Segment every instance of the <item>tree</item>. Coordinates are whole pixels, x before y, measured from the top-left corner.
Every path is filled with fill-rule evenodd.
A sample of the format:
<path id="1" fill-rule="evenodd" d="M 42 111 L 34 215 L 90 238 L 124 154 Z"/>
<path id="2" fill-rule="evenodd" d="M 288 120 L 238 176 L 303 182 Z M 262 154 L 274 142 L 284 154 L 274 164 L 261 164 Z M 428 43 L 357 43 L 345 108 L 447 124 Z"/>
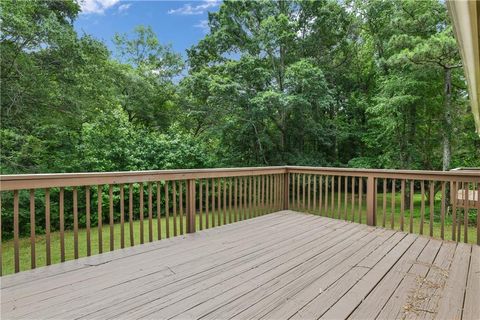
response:
<path id="1" fill-rule="evenodd" d="M 219 158 L 227 157 L 231 154 L 240 155 L 241 163 L 257 163 L 270 164 L 293 163 L 326 164 L 339 160 L 339 146 L 343 137 L 335 131 L 339 118 L 350 110 L 341 107 L 344 94 L 338 70 L 345 62 L 349 50 L 348 39 L 351 34 L 348 26 L 353 20 L 343 7 L 332 1 L 311 2 L 284 1 L 276 2 L 266 1 L 248 2 L 226 1 L 217 13 L 210 13 L 209 20 L 211 32 L 196 46 L 189 50 L 189 58 L 193 71 L 183 82 L 184 88 L 197 88 L 190 94 L 188 102 L 184 103 L 192 115 L 204 113 L 201 109 L 219 110 L 215 114 L 217 120 L 226 119 L 223 126 L 199 117 L 196 127 L 209 126 L 221 132 L 221 144 L 225 151 Z M 226 110 L 232 110 L 227 118 L 217 116 Z M 211 82 L 222 85 L 212 87 Z M 331 85 L 339 83 L 339 88 Z M 202 79 L 208 79 L 201 85 Z"/>
<path id="2" fill-rule="evenodd" d="M 122 106 L 129 116 L 129 120 L 152 126 L 159 130 L 165 131 L 168 127 L 174 111 L 176 88 L 173 80 L 182 72 L 184 65 L 182 58 L 178 53 L 173 52 L 170 46 L 161 45 L 151 27 L 139 26 L 135 27 L 132 38 L 125 34 L 116 34 L 113 40 L 116 46 L 117 57 L 120 63 L 116 65 L 118 72 L 116 76 L 122 89 Z"/>

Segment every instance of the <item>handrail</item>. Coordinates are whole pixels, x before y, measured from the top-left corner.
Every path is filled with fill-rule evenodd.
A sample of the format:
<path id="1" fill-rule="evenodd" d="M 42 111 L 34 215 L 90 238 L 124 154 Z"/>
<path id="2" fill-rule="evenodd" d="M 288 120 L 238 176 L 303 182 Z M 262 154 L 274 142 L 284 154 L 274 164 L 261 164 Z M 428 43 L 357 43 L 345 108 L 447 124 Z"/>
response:
<path id="1" fill-rule="evenodd" d="M 268 174 L 282 174 L 286 172 L 286 166 L 273 166 L 271 167 L 255 167 L 233 168 L 193 169 L 161 170 L 141 171 L 96 172 L 88 173 L 62 173 L 40 174 L 28 174 L 0 175 L 0 191 L 6 191 L 35 188 L 68 187 L 105 184 L 114 184 L 140 182 L 152 182 L 162 180 L 168 181 L 179 180 L 210 178 L 239 177 L 244 176 L 254 176 Z"/>
<path id="2" fill-rule="evenodd" d="M 0 175 L 0 191 L 6 191 L 35 188 L 66 187 L 105 184 L 113 184 L 137 182 L 148 182 L 162 180 L 181 180 L 207 178 L 215 178 L 249 176 L 268 174 L 301 173 L 318 173 L 322 172 L 334 175 L 345 176 L 366 177 L 371 176 L 378 178 L 428 179 L 435 180 L 455 179 L 461 181 L 473 181 L 480 178 L 480 174 L 475 171 L 438 171 L 416 170 L 374 169 L 341 168 L 327 167 L 288 166 L 272 166 L 266 167 L 223 168 L 203 169 L 153 170 L 149 171 L 129 171 L 107 172 L 77 173 L 27 174 Z"/>
<path id="3" fill-rule="evenodd" d="M 429 179 L 434 180 L 457 179 L 466 179 L 470 181 L 477 179 L 480 181 L 480 173 L 473 171 L 443 171 L 421 170 L 408 170 L 386 169 L 367 169 L 345 168 L 323 167 L 290 166 L 286 166 L 287 171 L 290 173 L 317 173 L 322 172 L 334 175 L 345 176 L 365 177 L 372 176 L 376 178 L 392 178 L 396 177 L 406 179 Z"/>

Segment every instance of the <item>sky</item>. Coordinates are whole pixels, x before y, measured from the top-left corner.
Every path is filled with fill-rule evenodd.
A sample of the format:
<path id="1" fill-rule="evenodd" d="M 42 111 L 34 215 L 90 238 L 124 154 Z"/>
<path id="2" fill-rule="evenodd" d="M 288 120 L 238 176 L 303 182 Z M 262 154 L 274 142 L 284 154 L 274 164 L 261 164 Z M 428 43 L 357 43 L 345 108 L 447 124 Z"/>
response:
<path id="1" fill-rule="evenodd" d="M 91 35 L 105 43 L 113 53 L 114 47 L 112 40 L 113 36 L 116 32 L 123 33 L 129 33 L 139 24 L 151 26 L 162 44 L 171 44 L 174 51 L 178 52 L 185 56 L 185 51 L 204 37 L 208 30 L 208 11 L 217 11 L 221 0 L 168 1 L 163 0 L 79 0 L 82 12 L 74 23 L 75 28 L 80 35 L 84 33 Z"/>

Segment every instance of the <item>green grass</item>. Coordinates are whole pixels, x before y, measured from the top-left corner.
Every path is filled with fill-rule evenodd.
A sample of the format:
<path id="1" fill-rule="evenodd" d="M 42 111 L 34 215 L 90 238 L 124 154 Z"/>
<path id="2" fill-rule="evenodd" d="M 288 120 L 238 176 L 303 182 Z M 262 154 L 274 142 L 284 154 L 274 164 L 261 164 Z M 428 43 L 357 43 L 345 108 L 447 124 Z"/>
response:
<path id="1" fill-rule="evenodd" d="M 344 194 L 341 194 L 340 209 L 338 213 L 338 194 L 334 193 L 334 200 L 333 215 L 332 217 L 331 194 L 328 197 L 328 214 L 325 214 L 325 204 L 323 201 L 321 212 L 318 208 L 318 198 L 317 201 L 317 209 L 313 211 L 313 200 L 311 200 L 311 209 L 304 208 L 301 200 L 298 206 L 294 203 L 290 206 L 292 210 L 300 211 L 323 215 L 331 217 L 343 219 L 345 211 L 344 198 Z M 412 230 L 413 233 L 420 234 L 421 218 L 421 194 L 415 194 L 413 202 L 414 204 Z M 440 218 L 441 206 L 441 201 L 440 197 L 436 197 L 434 203 L 434 217 L 432 226 L 433 232 L 433 237 L 441 239 L 441 222 Z M 364 195 L 362 202 L 362 208 L 359 210 L 358 195 L 356 196 L 353 217 L 354 222 L 366 224 L 366 200 Z M 393 215 L 394 226 L 393 229 L 400 230 L 402 218 L 400 204 L 401 196 L 398 191 L 395 196 L 395 209 Z M 470 222 L 467 229 L 467 243 L 476 243 L 477 239 L 476 225 L 472 219 L 472 217 L 476 218 L 475 209 L 470 210 Z M 430 207 L 427 199 L 425 199 L 425 205 L 423 231 L 423 235 L 430 236 Z M 391 228 L 392 214 L 392 209 L 391 204 L 392 198 L 391 194 L 387 194 L 385 224 L 385 228 Z M 383 227 L 383 194 L 377 195 L 377 226 Z M 445 218 L 444 235 L 444 239 L 448 240 L 452 240 L 452 219 L 451 214 L 447 214 Z M 457 209 L 457 220 L 461 220 L 460 238 L 458 235 L 458 224 L 457 222 L 456 231 L 458 240 L 464 242 L 464 209 Z M 409 208 L 405 207 L 404 214 L 404 232 L 410 232 L 410 212 Z M 351 196 L 347 195 L 347 215 L 346 220 L 352 221 L 352 213 Z M 307 207 L 307 201 L 304 206 Z"/>
<path id="2" fill-rule="evenodd" d="M 2 261 L 3 275 L 14 273 L 14 245 L 13 240 L 9 240 L 2 243 L 3 258 Z M 20 271 L 31 269 L 31 259 L 30 238 L 26 237 L 19 238 L 20 258 Z M 45 235 L 37 235 L 35 239 L 36 268 L 46 265 L 46 240 Z M 60 253 L 60 232 L 52 232 L 50 236 L 51 246 L 51 263 L 53 264 L 61 262 Z M 73 231 L 69 230 L 64 232 L 65 250 L 65 261 L 74 259 L 74 235 Z M 78 236 L 78 245 L 79 257 L 87 257 L 87 234 L 86 229 L 79 229 Z M 104 224 L 102 230 L 102 242 L 103 252 L 110 252 L 110 228 L 108 224 Z M 99 254 L 98 228 L 96 226 L 91 228 L 91 255 Z M 117 222 L 114 226 L 114 250 L 121 249 L 121 224 Z M 218 219 L 220 216 L 220 225 L 223 225 L 223 211 L 214 213 L 209 212 L 209 227 L 218 226 Z M 140 244 L 140 221 L 133 221 L 133 233 L 134 245 Z M 124 227 L 125 247 L 130 247 L 130 231 L 128 221 L 126 221 Z M 152 221 L 152 238 L 154 242 L 158 239 L 157 219 L 155 216 Z M 149 243 L 149 222 L 147 217 L 143 222 L 144 226 L 144 243 Z M 166 239 L 166 217 L 161 217 L 161 238 Z M 174 218 L 171 216 L 169 220 L 170 237 L 174 237 Z M 177 218 L 177 235 L 181 235 L 180 222 L 180 215 Z M 197 213 L 196 222 L 196 230 L 200 230 L 200 217 Z M 203 229 L 206 229 L 206 216 L 203 212 L 202 219 L 202 223 Z M 183 233 L 186 234 L 186 217 L 183 215 Z M 257 216 L 266 213 L 266 210 L 254 212 Z M 230 215 L 227 211 L 227 223 L 230 223 Z M 243 217 L 240 212 L 239 221 Z M 235 221 L 235 215 L 232 220 Z M 214 218 L 215 224 L 212 223 Z"/>

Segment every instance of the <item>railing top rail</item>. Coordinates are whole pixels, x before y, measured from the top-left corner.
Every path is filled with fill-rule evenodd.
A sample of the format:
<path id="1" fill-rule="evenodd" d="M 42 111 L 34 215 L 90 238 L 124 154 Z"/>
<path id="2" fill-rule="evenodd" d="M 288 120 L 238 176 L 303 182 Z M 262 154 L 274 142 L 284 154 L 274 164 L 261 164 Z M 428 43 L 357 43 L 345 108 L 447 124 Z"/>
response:
<path id="1" fill-rule="evenodd" d="M 368 169 L 346 168 L 322 167 L 292 166 L 286 166 L 288 172 L 297 173 L 327 173 L 332 175 L 366 177 L 371 176 L 378 178 L 396 178 L 424 180 L 432 179 L 433 180 L 466 179 L 480 180 L 480 175 L 479 171 L 472 170 L 440 171 L 416 170 L 377 169 Z"/>
<path id="2" fill-rule="evenodd" d="M 279 174 L 287 172 L 285 166 L 272 166 L 269 167 L 220 168 L 208 169 L 189 169 L 167 170 L 135 171 L 103 172 L 67 173 L 31 174 L 0 175 L 0 191 L 57 187 L 69 187 L 89 185 L 114 184 L 142 182 L 149 182 L 165 180 L 176 180 L 229 177 L 250 176 L 269 174 Z"/>
<path id="3" fill-rule="evenodd" d="M 479 176 L 479 169 L 472 169 L 444 171 L 424 170 L 415 170 L 393 169 L 372 169 L 350 168 L 324 167 L 300 166 L 284 166 L 288 170 L 307 170 L 326 171 L 330 171 L 355 172 L 360 172 L 366 174 L 377 174 L 381 173 L 398 174 L 418 174 L 433 175 L 456 176 Z"/>
<path id="4" fill-rule="evenodd" d="M 250 176 L 268 174 L 297 173 L 326 174 L 343 176 L 367 177 L 372 176 L 376 178 L 393 178 L 425 180 L 457 180 L 480 181 L 480 173 L 474 170 L 436 171 L 413 170 L 371 169 L 296 166 L 272 166 L 267 167 L 224 168 L 204 169 L 154 170 L 148 171 L 93 172 L 79 173 L 28 174 L 6 175 L 0 175 L 0 191 L 57 187 L 69 187 L 89 185 L 116 184 L 142 182 L 149 182 L 165 180 L 175 180 Z"/>
<path id="5" fill-rule="evenodd" d="M 220 173 L 227 172 L 231 173 L 244 172 L 272 170 L 285 170 L 286 166 L 269 166 L 267 167 L 251 167 L 229 168 L 216 168 L 194 169 L 177 169 L 155 170 L 129 171 L 94 172 L 66 173 L 50 173 L 28 174 L 22 174 L 0 175 L 0 181 L 16 180 L 39 179 L 63 178 L 92 177 L 128 176 L 135 176 L 150 175 L 154 174 L 158 175 L 165 174 L 196 174 L 200 175 L 210 173 Z"/>

